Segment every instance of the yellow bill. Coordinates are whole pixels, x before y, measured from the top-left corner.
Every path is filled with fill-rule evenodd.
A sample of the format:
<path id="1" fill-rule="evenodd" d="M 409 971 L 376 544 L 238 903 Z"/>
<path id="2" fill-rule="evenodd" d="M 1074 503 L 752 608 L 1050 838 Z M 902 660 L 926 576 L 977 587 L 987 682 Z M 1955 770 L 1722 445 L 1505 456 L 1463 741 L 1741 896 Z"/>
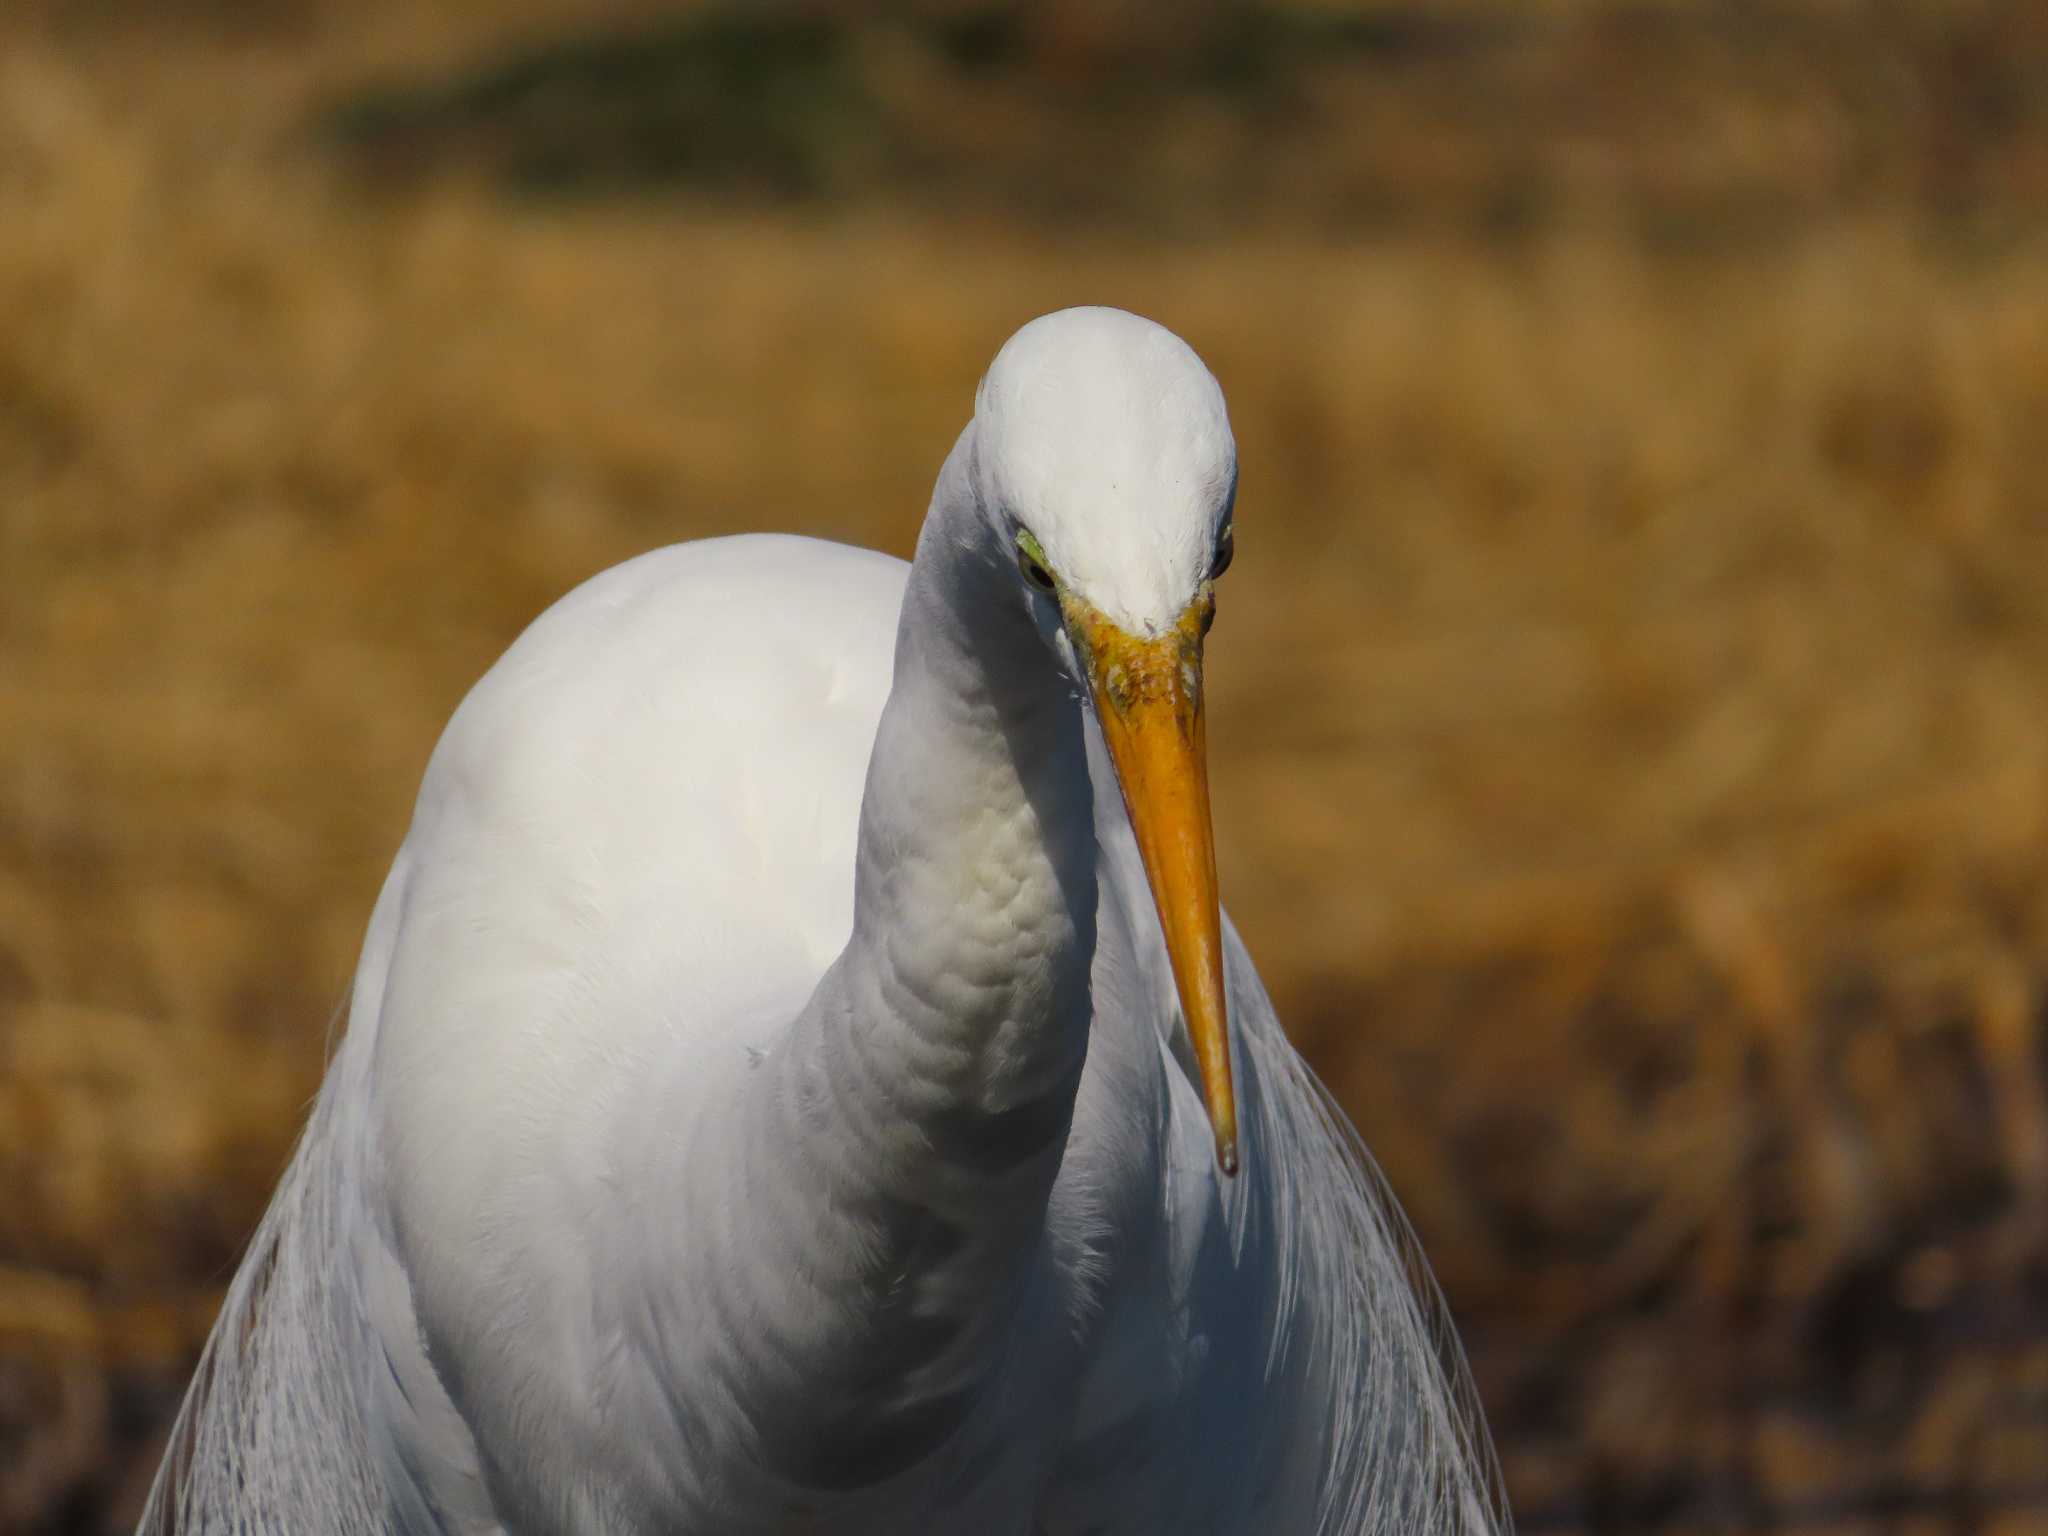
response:
<path id="1" fill-rule="evenodd" d="M 1103 733 L 1114 764 L 1164 933 L 1168 955 L 1196 1056 L 1221 1168 L 1226 1175 L 1237 1172 L 1237 1130 L 1226 1015 L 1221 924 L 1207 778 L 1202 687 L 1202 646 L 1213 602 L 1206 591 L 1169 632 L 1155 638 L 1134 638 L 1077 597 L 1061 595 L 1067 625 L 1087 668 Z"/>

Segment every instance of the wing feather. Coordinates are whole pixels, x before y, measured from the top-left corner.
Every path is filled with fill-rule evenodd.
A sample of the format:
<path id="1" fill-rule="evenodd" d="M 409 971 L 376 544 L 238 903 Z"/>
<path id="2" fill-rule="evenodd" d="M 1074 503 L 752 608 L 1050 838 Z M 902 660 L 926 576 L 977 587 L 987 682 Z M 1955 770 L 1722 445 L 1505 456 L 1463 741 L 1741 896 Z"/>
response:
<path id="1" fill-rule="evenodd" d="M 1513 1527 L 1498 1466 L 1470 1371 L 1443 1297 L 1394 1193 L 1350 1121 L 1287 1039 L 1235 929 L 1227 937 L 1234 1016 L 1256 1096 L 1250 1116 L 1256 1191 L 1247 1191 L 1268 1213 L 1269 1262 L 1277 1285 L 1266 1366 L 1268 1382 L 1292 1389 L 1279 1399 L 1323 1418 L 1322 1426 L 1296 1424 L 1297 1435 L 1324 1444 L 1312 1530 L 1335 1536 L 1509 1533 Z"/>

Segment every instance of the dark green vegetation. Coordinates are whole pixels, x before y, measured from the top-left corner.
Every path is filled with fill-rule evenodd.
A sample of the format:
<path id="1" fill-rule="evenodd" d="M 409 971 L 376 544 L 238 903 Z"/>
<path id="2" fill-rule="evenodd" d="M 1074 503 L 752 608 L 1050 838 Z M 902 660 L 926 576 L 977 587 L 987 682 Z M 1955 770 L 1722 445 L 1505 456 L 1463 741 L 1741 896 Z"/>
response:
<path id="1" fill-rule="evenodd" d="M 1655 239 L 1693 245 L 1780 235 L 1799 221 L 1879 200 L 1909 204 L 1936 221 L 1999 236 L 2048 210 L 2048 177 L 2034 152 L 2048 119 L 2048 38 L 2026 6 L 1291 6 L 1213 4 L 1122 8 L 1113 19 L 1088 6 L 717 6 L 615 21 L 600 31 L 549 32 L 459 63 L 343 89 L 317 113 L 318 132 L 364 170 L 389 178 L 464 170 L 526 193 L 590 196 L 637 188 L 776 202 L 873 197 L 963 211 L 1195 233 L 1274 219 L 1337 234 L 1417 226 L 1524 235 L 1593 200 Z"/>

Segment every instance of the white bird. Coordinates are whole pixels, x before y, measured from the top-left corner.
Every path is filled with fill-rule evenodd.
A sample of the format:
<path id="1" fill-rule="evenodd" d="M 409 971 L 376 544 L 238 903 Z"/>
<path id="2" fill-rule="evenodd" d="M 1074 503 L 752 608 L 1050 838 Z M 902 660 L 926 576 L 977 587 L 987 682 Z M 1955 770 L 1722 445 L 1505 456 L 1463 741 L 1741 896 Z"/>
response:
<path id="1" fill-rule="evenodd" d="M 1118 310 L 1078 308 L 1029 323 L 998 354 L 938 481 L 913 563 L 808 539 L 756 536 L 683 544 L 595 577 L 539 618 L 463 701 L 430 761 L 412 825 L 372 915 L 341 1043 L 299 1149 L 227 1297 L 144 1514 L 144 1531 L 587 1533 L 1474 1533 L 1508 1528 L 1491 1450 L 1432 1283 L 1362 1147 L 1291 1047 L 1216 893 L 1204 755 L 1202 648 L 1232 543 L 1237 457 L 1219 385 L 1176 335 Z"/>

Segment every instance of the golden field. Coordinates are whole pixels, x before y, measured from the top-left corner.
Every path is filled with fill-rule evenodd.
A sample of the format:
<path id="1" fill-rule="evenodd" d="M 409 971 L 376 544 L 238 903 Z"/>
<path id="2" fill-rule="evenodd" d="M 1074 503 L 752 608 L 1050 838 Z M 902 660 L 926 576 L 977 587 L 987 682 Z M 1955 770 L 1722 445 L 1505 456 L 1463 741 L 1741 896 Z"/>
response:
<path id="1" fill-rule="evenodd" d="M 440 723 L 522 624 L 584 575 L 660 542 L 777 527 L 909 551 L 932 477 L 996 345 L 1026 317 L 1071 302 L 1121 303 L 1187 335 L 1226 385 L 1243 459 L 1239 551 L 1210 651 L 1215 792 L 1224 892 L 1297 1036 L 1352 1111 L 1414 1217 L 1466 1334 L 1523 1523 L 1538 1529 L 2048 1530 L 2048 475 L 2048 130 L 2007 77 L 2048 88 L 2048 41 L 2026 8 L 1775 6 L 1764 40 L 1716 31 L 1692 5 L 1535 8 L 1453 7 L 1459 29 L 1415 46 L 1381 5 L 1352 64 L 1300 63 L 1280 104 L 1216 83 L 1102 109 L 1078 104 L 1185 63 L 1157 27 L 1105 34 L 1070 5 L 1025 34 L 1022 65 L 964 85 L 907 24 L 854 28 L 856 148 L 804 183 L 535 196 L 516 168 L 543 119 L 405 127 L 398 152 L 317 127 L 365 85 L 436 77 L 567 27 L 654 25 L 630 6 L 278 7 L 195 0 L 168 9 L 22 7 L 0 30 L 0 1532 L 118 1529 L 133 1513 L 194 1352 L 312 1093 L 368 910 Z"/>

